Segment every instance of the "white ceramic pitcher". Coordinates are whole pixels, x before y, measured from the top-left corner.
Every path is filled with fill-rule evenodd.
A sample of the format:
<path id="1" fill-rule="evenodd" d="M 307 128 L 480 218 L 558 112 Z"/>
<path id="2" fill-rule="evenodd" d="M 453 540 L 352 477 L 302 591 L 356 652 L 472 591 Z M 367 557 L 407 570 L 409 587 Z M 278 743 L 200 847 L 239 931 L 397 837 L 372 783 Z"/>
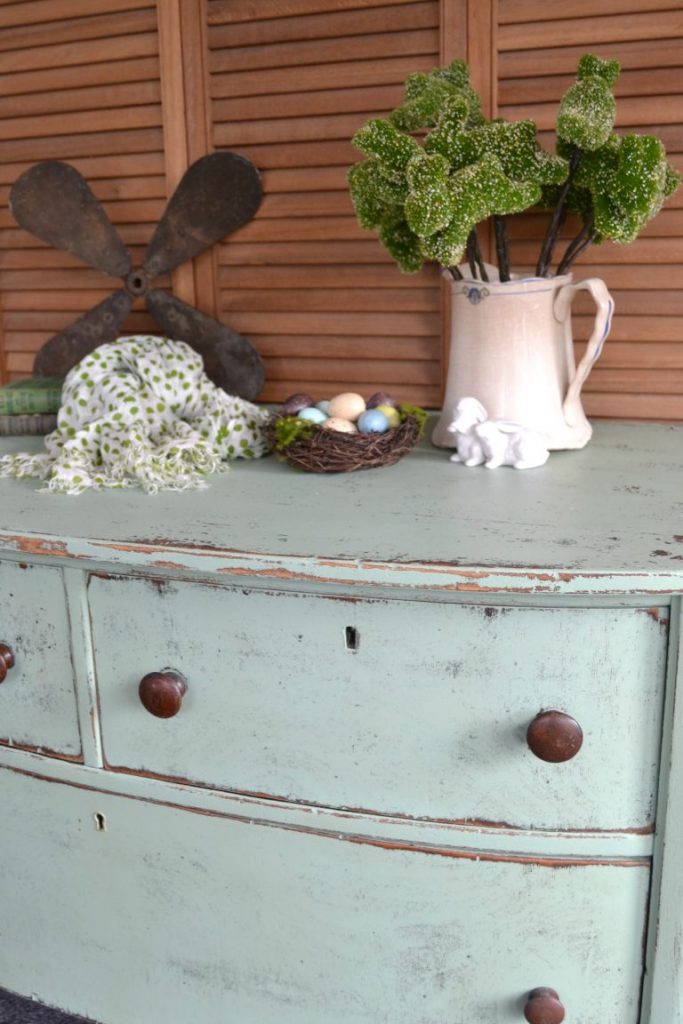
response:
<path id="1" fill-rule="evenodd" d="M 464 276 L 463 281 L 448 277 L 451 287 L 451 336 L 449 365 L 443 410 L 431 438 L 437 446 L 454 448 L 457 440 L 448 430 L 457 401 L 466 396 L 477 398 L 484 406 L 490 418 L 513 420 L 542 433 L 549 449 L 571 449 L 584 447 L 593 433 L 580 402 L 580 391 L 609 333 L 614 303 L 604 283 L 596 277 L 573 284 L 571 274 L 552 278 L 516 278 L 500 284 L 497 269 L 487 265 L 490 284 Z M 598 308 L 593 331 L 577 369 L 575 364 L 571 324 L 571 302 L 580 289 L 590 292 Z"/>

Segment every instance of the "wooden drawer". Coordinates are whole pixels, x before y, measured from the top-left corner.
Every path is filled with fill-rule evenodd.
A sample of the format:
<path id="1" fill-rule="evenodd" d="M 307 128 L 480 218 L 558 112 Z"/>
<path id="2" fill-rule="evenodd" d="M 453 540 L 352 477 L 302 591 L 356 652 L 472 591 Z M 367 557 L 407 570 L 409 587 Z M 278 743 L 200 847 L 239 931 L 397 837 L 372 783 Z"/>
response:
<path id="1" fill-rule="evenodd" d="M 196 783 L 312 803 L 452 820 L 473 819 L 538 828 L 648 828 L 653 820 L 667 636 L 660 615 L 636 609 L 504 609 L 412 602 L 345 599 L 225 589 L 196 584 L 93 576 L 89 588 L 105 758 L 111 768 L 189 780 Z M 563 764 L 549 764 L 532 755 L 525 740 L 527 726 L 542 709 L 558 709 L 575 717 L 584 731 L 583 747 L 575 758 Z M 171 666 L 187 678 L 188 689 L 177 716 L 155 719 L 140 704 L 137 687 L 142 676 Z"/>
<path id="2" fill-rule="evenodd" d="M 62 573 L 57 569 L 12 562 L 0 562 L 0 642 L 11 649 L 14 661 L 0 686 L 0 743 L 35 748 L 73 758 L 80 756 L 81 745 L 69 640 L 69 627 Z"/>
<path id="3" fill-rule="evenodd" d="M 585 1024 L 637 1024 L 649 872 L 648 862 L 535 864 L 449 850 L 385 849 L 353 835 L 353 815 L 344 822 L 344 835 L 305 833 L 259 821 L 238 821 L 42 781 L 1 771 L 4 806 L 14 826 L 0 835 L 0 860 L 13 868 L 0 876 L 0 979 L 13 990 L 32 992 L 38 977 L 42 998 L 107 1024 L 186 1024 L 187 1020 L 210 1024 L 445 1024 L 522 1024 L 525 994 L 540 985 L 558 989 L 570 1021 Z M 95 830 L 95 814 L 106 823 L 106 831 Z"/>

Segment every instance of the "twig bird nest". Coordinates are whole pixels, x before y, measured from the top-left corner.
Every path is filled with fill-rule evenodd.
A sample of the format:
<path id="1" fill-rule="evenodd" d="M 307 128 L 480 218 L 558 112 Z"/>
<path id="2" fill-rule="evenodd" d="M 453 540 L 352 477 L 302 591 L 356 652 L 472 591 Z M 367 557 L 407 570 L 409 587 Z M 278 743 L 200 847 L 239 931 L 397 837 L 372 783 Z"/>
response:
<path id="1" fill-rule="evenodd" d="M 305 471 L 319 473 L 339 473 L 391 465 L 410 452 L 420 437 L 427 414 L 419 407 L 403 405 L 399 407 L 401 422 L 396 426 L 382 433 L 344 433 L 291 416 L 274 415 L 265 427 L 266 439 L 278 457 Z"/>

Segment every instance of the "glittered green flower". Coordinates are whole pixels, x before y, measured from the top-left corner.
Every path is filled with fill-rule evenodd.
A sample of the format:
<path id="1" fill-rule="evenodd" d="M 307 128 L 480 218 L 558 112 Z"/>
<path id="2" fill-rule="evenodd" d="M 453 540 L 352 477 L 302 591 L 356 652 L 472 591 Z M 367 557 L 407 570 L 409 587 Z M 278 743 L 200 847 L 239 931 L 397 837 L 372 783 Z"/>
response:
<path id="1" fill-rule="evenodd" d="M 616 102 L 611 90 L 618 77 L 620 68 L 618 61 L 603 61 L 591 54 L 586 54 L 580 60 L 577 75 L 577 83 L 569 88 L 561 100 L 557 120 L 557 133 L 560 138 L 584 150 L 591 151 L 603 146 L 611 135 L 616 117 Z"/>

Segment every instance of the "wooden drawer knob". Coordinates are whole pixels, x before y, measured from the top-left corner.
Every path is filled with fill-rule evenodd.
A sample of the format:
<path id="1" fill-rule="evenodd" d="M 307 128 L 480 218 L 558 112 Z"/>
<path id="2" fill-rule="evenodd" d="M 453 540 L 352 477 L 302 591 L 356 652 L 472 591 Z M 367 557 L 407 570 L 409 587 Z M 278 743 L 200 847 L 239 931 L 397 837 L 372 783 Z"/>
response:
<path id="1" fill-rule="evenodd" d="M 14 666 L 15 662 L 13 653 L 10 647 L 4 643 L 0 643 L 0 683 L 2 683 L 5 679 L 9 670 Z"/>
<path id="2" fill-rule="evenodd" d="M 175 716 L 181 708 L 183 698 L 187 690 L 187 684 L 185 680 L 180 674 L 170 671 L 150 673 L 144 676 L 139 685 L 139 696 L 144 707 L 153 715 L 160 718 L 169 718 Z"/>
<path id="3" fill-rule="evenodd" d="M 561 1024 L 565 1018 L 565 1010 L 559 999 L 558 993 L 553 989 L 545 987 L 540 987 L 531 991 L 528 996 L 524 1011 L 526 1021 L 530 1024 Z"/>
<path id="4" fill-rule="evenodd" d="M 582 745 L 583 735 L 581 728 L 577 721 L 569 715 L 555 710 L 540 712 L 529 726 L 526 737 L 529 748 L 541 760 L 556 763 L 568 761 L 578 753 Z"/>

